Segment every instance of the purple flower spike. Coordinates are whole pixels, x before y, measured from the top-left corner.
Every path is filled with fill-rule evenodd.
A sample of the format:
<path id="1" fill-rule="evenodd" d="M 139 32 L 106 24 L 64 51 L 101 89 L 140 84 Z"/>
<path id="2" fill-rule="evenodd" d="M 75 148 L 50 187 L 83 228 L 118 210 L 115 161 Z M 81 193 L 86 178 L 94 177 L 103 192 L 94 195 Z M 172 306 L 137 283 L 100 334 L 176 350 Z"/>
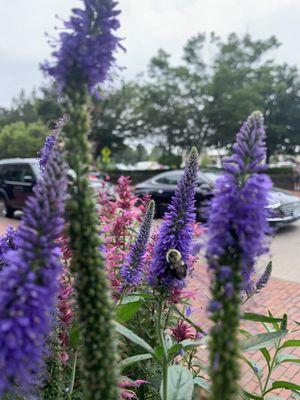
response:
<path id="1" fill-rule="evenodd" d="M 61 268 L 58 260 L 60 249 L 56 241 L 63 228 L 63 216 L 67 185 L 66 175 L 67 167 L 63 160 L 59 151 L 53 148 L 41 177 L 35 187 L 33 196 L 28 199 L 24 211 L 24 215 L 17 232 L 17 249 L 8 251 L 4 256 L 5 267 L 0 273 L 0 398 L 7 392 L 19 392 L 23 395 L 29 394 L 33 386 L 37 384 L 37 377 L 44 365 L 44 358 L 46 354 L 46 341 L 52 327 L 58 283 L 58 278 Z"/>
<path id="2" fill-rule="evenodd" d="M 154 201 L 151 201 L 148 207 L 147 211 L 143 220 L 140 227 L 137 238 L 130 250 L 125 264 L 121 269 L 121 275 L 125 281 L 125 284 L 129 286 L 135 286 L 139 284 L 142 278 L 142 274 L 144 265 L 144 258 L 152 224 L 154 213 L 155 205 Z"/>
<path id="3" fill-rule="evenodd" d="M 244 287 L 249 283 L 254 271 L 255 260 L 268 250 L 266 235 L 270 230 L 267 220 L 268 191 L 271 187 L 271 181 L 267 176 L 258 173 L 266 166 L 262 164 L 265 157 L 265 132 L 263 126 L 263 118 L 261 112 L 254 112 L 243 125 L 237 136 L 237 141 L 234 147 L 234 155 L 225 161 L 224 167 L 227 172 L 216 182 L 216 192 L 212 204 L 209 221 L 209 240 L 207 250 L 207 257 L 212 270 L 230 246 L 235 248 L 241 258 Z"/>
<path id="4" fill-rule="evenodd" d="M 66 30 L 61 33 L 59 41 L 51 45 L 56 48 L 52 55 L 56 61 L 52 63 L 46 62 L 41 66 L 42 70 L 49 75 L 55 78 L 60 89 L 63 90 L 68 86 L 76 87 L 80 83 L 86 85 L 91 93 L 97 84 L 101 83 L 105 80 L 115 61 L 113 54 L 118 48 L 123 48 L 120 44 L 120 39 L 112 33 L 119 28 L 119 21 L 117 17 L 120 11 L 116 9 L 117 1 L 111 0 L 82 0 L 85 8 L 73 8 L 71 19 L 63 24 Z"/>
<path id="5" fill-rule="evenodd" d="M 155 246 L 153 260 L 150 269 L 150 275 L 149 280 L 151 285 L 158 288 L 181 289 L 185 284 L 184 279 L 179 279 L 173 274 L 167 259 L 167 254 L 170 249 L 175 249 L 181 254 L 182 260 L 186 265 L 190 252 L 190 248 L 192 243 L 193 229 L 193 224 L 195 221 L 195 192 L 199 166 L 198 153 L 195 147 L 190 153 L 184 174 L 178 184 L 177 188 L 165 215 L 158 234 L 158 238 Z"/>
<path id="6" fill-rule="evenodd" d="M 263 115 L 257 111 L 252 113 L 242 127 L 236 138 L 236 142 L 233 148 L 234 154 L 224 162 L 225 173 L 216 183 L 216 192 L 211 204 L 208 226 L 208 241 L 206 255 L 212 275 L 210 311 L 213 324 L 210 334 L 210 374 L 212 385 L 211 400 L 217 400 L 221 399 L 228 400 L 236 398 L 239 391 L 238 383 L 240 372 L 238 359 L 239 355 L 239 326 L 241 297 L 239 293 L 243 290 L 249 291 L 252 286 L 252 278 L 255 262 L 258 257 L 268 250 L 266 235 L 269 231 L 267 219 L 268 191 L 272 184 L 268 177 L 258 173 L 265 168 L 264 162 L 266 153 L 265 140 L 265 132 L 263 126 Z"/>

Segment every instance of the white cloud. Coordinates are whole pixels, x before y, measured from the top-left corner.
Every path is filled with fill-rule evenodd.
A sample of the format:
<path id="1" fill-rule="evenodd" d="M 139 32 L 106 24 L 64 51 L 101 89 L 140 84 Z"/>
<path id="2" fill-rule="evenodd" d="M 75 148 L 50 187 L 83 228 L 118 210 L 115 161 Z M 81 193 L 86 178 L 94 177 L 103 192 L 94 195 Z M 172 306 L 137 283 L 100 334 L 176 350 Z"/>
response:
<path id="1" fill-rule="evenodd" d="M 120 6 L 122 10 L 120 36 L 125 37 L 124 44 L 127 49 L 127 53 L 119 56 L 119 63 L 126 68 L 125 75 L 131 77 L 144 69 L 150 57 L 154 55 L 158 48 L 162 47 L 172 54 L 175 61 L 180 58 L 182 47 L 188 38 L 200 31 L 216 31 L 221 37 L 233 31 L 243 34 L 248 32 L 257 38 L 265 38 L 274 33 L 282 43 L 282 47 L 274 54 L 278 60 L 293 63 L 300 63 L 300 53 L 297 49 L 297 40 L 299 36 L 300 4 L 299 0 L 163 0 L 120 0 Z M 53 27 L 61 24 L 53 15 L 58 14 L 63 18 L 68 16 L 70 8 L 79 4 L 79 0 L 0 0 L 1 12 L 0 17 L 0 53 L 1 57 L 0 70 L 0 105 L 8 105 L 13 95 L 17 95 L 22 87 L 28 91 L 34 86 L 38 87 L 42 80 L 42 76 L 37 65 L 49 56 L 50 50 L 44 35 L 46 31 L 55 34 Z"/>

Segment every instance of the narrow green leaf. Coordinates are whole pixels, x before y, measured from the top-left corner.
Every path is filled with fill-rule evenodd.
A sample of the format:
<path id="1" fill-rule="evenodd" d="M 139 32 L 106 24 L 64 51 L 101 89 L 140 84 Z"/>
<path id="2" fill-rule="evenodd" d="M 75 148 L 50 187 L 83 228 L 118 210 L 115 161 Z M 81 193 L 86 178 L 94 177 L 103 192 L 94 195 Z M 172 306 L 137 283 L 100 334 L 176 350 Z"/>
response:
<path id="1" fill-rule="evenodd" d="M 272 383 L 272 387 L 267 391 L 264 393 L 266 394 L 273 390 L 278 389 L 282 389 L 280 388 L 291 390 L 296 392 L 300 390 L 300 385 L 296 384 L 292 382 L 284 381 L 275 381 Z"/>
<path id="2" fill-rule="evenodd" d="M 263 322 L 268 323 L 281 322 L 282 320 L 282 318 L 275 318 L 271 316 L 267 316 L 259 314 L 253 313 L 244 313 L 244 316 L 243 314 L 242 319 L 249 320 L 255 322 Z M 278 327 L 279 329 L 279 326 Z"/>
<path id="3" fill-rule="evenodd" d="M 274 329 L 277 331 L 281 330 L 280 329 L 280 328 L 279 324 L 275 321 L 274 320 L 273 325 Z M 268 310 L 268 313 L 270 317 L 274 317 L 273 316 L 270 310 Z"/>
<path id="4" fill-rule="evenodd" d="M 193 376 L 191 372 L 185 367 L 181 365 L 172 365 L 168 370 L 168 400 L 191 400 L 193 395 L 194 387 Z M 160 392 L 162 398 L 162 384 L 161 386 Z"/>
<path id="5" fill-rule="evenodd" d="M 70 332 L 69 336 L 70 342 L 73 348 L 74 349 L 76 350 L 78 348 L 80 340 L 80 333 L 79 329 L 78 324 L 74 321 L 72 326 Z"/>
<path id="6" fill-rule="evenodd" d="M 210 385 L 208 381 L 203 378 L 199 377 L 195 377 L 194 380 L 194 384 L 199 386 L 206 390 L 208 393 L 210 390 Z"/>
<path id="7" fill-rule="evenodd" d="M 259 380 L 262 378 L 263 372 L 261 367 L 255 362 L 242 355 L 240 355 L 240 357 L 252 370 L 256 376 L 257 376 Z"/>
<path id="8" fill-rule="evenodd" d="M 280 348 L 293 347 L 299 347 L 300 345 L 300 340 L 296 339 L 290 339 L 292 340 L 288 340 L 284 343 L 283 344 Z"/>
<path id="9" fill-rule="evenodd" d="M 263 333 L 255 335 L 254 335 L 241 341 L 241 347 L 242 351 L 247 351 L 258 350 L 269 346 L 276 342 L 280 339 L 284 337 L 289 332 L 287 331 L 280 331 L 278 332 Z"/>
<path id="10" fill-rule="evenodd" d="M 205 371 L 208 372 L 209 370 L 209 364 L 204 362 L 205 361 L 194 360 L 193 362 L 193 366 L 199 367 Z"/>
<path id="11" fill-rule="evenodd" d="M 184 350 L 188 350 L 193 348 L 201 346 L 205 346 L 206 348 L 208 341 L 208 336 L 206 336 L 198 340 L 192 340 L 188 339 L 181 342 L 181 344 Z"/>
<path id="12" fill-rule="evenodd" d="M 270 365 L 271 356 L 270 355 L 269 351 L 265 348 L 261 348 L 260 351 L 263 355 L 268 365 Z"/>
<path id="13" fill-rule="evenodd" d="M 127 339 L 143 348 L 148 352 L 154 355 L 154 350 L 150 345 L 137 335 L 133 332 L 127 328 L 115 321 L 114 320 L 114 324 L 116 329 L 118 333 L 127 338 Z"/>
<path id="14" fill-rule="evenodd" d="M 127 358 L 121 361 L 120 361 L 118 365 L 120 370 L 123 370 L 130 366 L 139 362 L 153 358 L 152 354 L 148 353 L 144 353 L 146 354 L 141 354 L 130 357 Z"/>
<path id="15" fill-rule="evenodd" d="M 300 358 L 291 354 L 278 354 L 275 361 L 276 365 L 287 362 L 300 363 Z"/>
<path id="16" fill-rule="evenodd" d="M 118 304 L 116 307 L 116 320 L 120 323 L 124 323 L 132 319 L 136 314 L 142 305 L 142 301 L 138 300 L 136 301 L 128 301 L 125 303 Z"/>

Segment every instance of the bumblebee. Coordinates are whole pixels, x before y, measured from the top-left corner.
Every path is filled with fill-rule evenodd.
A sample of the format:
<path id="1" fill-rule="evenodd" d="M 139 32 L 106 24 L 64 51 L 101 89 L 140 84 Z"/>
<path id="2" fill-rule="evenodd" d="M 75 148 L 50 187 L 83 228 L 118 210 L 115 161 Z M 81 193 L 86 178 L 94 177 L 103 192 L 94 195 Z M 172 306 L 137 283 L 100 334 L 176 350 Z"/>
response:
<path id="1" fill-rule="evenodd" d="M 171 274 L 174 278 L 181 280 L 185 278 L 187 275 L 187 266 L 182 259 L 182 255 L 181 254 L 178 250 L 174 249 L 171 249 L 167 252 L 166 257 L 166 261 L 168 262 Z"/>

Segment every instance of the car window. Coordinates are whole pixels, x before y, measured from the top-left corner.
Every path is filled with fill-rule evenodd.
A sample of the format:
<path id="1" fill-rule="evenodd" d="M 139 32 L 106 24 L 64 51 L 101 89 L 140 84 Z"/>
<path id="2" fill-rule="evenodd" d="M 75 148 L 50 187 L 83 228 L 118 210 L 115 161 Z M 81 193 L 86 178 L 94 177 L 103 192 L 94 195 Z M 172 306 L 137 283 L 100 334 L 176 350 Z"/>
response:
<path id="1" fill-rule="evenodd" d="M 33 183 L 35 180 L 32 170 L 30 166 L 31 165 L 25 164 L 20 166 L 21 171 L 20 182 L 26 183 L 24 182 L 28 182 L 28 179 L 32 178 L 31 179 Z"/>
<path id="2" fill-rule="evenodd" d="M 173 185 L 177 185 L 178 182 L 182 176 L 182 174 L 173 174 L 165 176 L 164 176 L 155 180 L 156 183 L 166 184 Z"/>
<path id="3" fill-rule="evenodd" d="M 22 171 L 22 169 L 20 165 L 8 164 L 6 167 L 5 180 L 9 181 L 20 182 Z"/>

